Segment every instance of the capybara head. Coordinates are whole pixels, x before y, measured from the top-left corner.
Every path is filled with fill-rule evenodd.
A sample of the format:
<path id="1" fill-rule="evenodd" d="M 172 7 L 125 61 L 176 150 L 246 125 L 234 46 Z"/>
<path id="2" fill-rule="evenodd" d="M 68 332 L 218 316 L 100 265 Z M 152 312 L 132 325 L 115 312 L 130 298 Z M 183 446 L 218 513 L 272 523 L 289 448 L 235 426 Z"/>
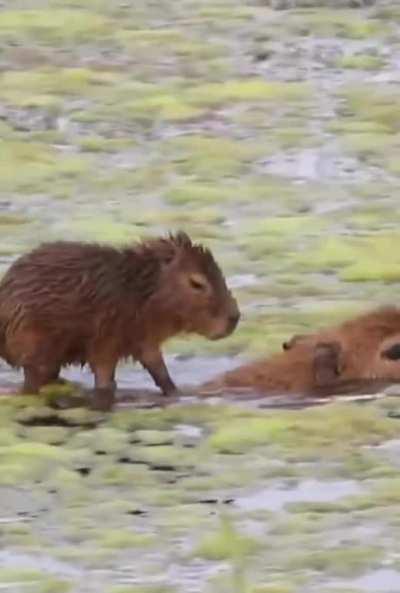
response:
<path id="1" fill-rule="evenodd" d="M 181 332 L 196 333 L 213 340 L 219 339 L 227 336 L 233 332 L 237 325 L 240 317 L 239 309 L 236 301 L 227 287 L 224 276 L 210 251 L 201 245 L 193 243 L 186 233 L 180 232 L 164 240 L 157 240 L 160 249 L 164 250 L 163 259 L 164 263 L 160 278 L 159 296 L 168 304 L 168 309 L 175 311 L 178 316 Z"/>
<path id="2" fill-rule="evenodd" d="M 384 379 L 396 381 L 400 380 L 400 309 L 393 307 L 383 307 L 344 322 L 340 325 L 320 330 L 316 333 L 294 335 L 291 339 L 283 343 L 283 348 L 286 352 L 309 345 L 315 348 L 315 360 L 322 360 L 321 375 L 334 378 L 334 359 L 337 363 L 337 376 L 344 380 L 353 379 Z M 320 347 L 325 344 L 329 344 L 329 351 Z M 326 368 L 323 367 L 329 358 L 330 362 Z"/>
<path id="3" fill-rule="evenodd" d="M 298 334 L 282 344 L 284 350 L 266 358 L 245 364 L 204 384 L 205 393 L 234 389 L 245 389 L 268 395 L 291 393 L 298 395 L 308 394 L 321 396 L 342 393 L 365 393 L 382 388 L 390 382 L 400 382 L 400 309 L 392 307 L 385 307 L 346 321 L 339 325 L 326 328 L 310 334 Z"/>

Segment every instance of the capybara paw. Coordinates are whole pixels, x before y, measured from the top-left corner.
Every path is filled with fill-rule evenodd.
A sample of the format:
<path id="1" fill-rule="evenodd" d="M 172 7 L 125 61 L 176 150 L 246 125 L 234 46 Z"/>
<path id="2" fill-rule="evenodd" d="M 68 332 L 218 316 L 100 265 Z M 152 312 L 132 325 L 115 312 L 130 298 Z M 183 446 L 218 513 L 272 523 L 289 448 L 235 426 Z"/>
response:
<path id="1" fill-rule="evenodd" d="M 94 390 L 93 395 L 90 402 L 90 408 L 94 410 L 99 411 L 108 412 L 112 410 L 114 403 L 115 399 L 114 394 L 114 390 L 107 388 L 98 388 Z"/>
<path id="2" fill-rule="evenodd" d="M 24 385 L 24 386 L 20 388 L 19 393 L 21 395 L 37 395 L 38 393 L 38 389 L 30 386 L 28 385 Z"/>
<path id="3" fill-rule="evenodd" d="M 171 387 L 164 389 L 161 392 L 163 396 L 170 398 L 178 398 L 181 394 L 180 390 L 175 386 L 171 386 Z"/>

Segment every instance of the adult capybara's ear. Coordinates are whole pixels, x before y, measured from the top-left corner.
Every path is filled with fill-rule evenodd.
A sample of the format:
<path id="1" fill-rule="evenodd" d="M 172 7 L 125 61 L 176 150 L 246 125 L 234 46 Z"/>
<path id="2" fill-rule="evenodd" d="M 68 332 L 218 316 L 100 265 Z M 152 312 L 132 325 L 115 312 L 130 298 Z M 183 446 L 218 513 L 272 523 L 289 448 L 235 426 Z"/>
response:
<path id="1" fill-rule="evenodd" d="M 313 368 L 314 378 L 316 386 L 323 386 L 331 384 L 337 380 L 341 371 L 340 357 L 342 350 L 340 344 L 335 341 L 331 342 L 320 342 L 315 345 L 313 356 Z"/>
<path id="2" fill-rule="evenodd" d="M 400 343 L 395 343 L 385 350 L 381 352 L 381 357 L 384 358 L 391 360 L 399 360 L 400 358 Z"/>

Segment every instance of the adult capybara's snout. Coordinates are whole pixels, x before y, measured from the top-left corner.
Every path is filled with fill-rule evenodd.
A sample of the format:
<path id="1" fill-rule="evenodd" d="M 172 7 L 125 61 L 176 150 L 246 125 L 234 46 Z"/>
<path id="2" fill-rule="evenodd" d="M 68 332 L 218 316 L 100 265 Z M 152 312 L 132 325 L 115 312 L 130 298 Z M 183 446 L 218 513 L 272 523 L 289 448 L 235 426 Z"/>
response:
<path id="1" fill-rule="evenodd" d="M 222 339 L 232 334 L 236 328 L 239 322 L 241 316 L 238 304 L 235 298 L 229 294 L 225 304 L 211 322 L 211 330 L 208 337 L 213 340 Z"/>

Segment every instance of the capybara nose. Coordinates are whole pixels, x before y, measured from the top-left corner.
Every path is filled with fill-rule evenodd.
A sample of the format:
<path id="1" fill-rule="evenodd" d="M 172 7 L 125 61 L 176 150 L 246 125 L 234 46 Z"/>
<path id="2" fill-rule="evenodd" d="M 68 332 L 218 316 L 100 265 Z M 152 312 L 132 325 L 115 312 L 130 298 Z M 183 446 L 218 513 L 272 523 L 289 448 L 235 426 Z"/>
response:
<path id="1" fill-rule="evenodd" d="M 238 311 L 235 312 L 230 314 L 228 318 L 229 324 L 232 329 L 234 329 L 237 325 L 239 321 L 240 317 L 240 312 Z"/>

